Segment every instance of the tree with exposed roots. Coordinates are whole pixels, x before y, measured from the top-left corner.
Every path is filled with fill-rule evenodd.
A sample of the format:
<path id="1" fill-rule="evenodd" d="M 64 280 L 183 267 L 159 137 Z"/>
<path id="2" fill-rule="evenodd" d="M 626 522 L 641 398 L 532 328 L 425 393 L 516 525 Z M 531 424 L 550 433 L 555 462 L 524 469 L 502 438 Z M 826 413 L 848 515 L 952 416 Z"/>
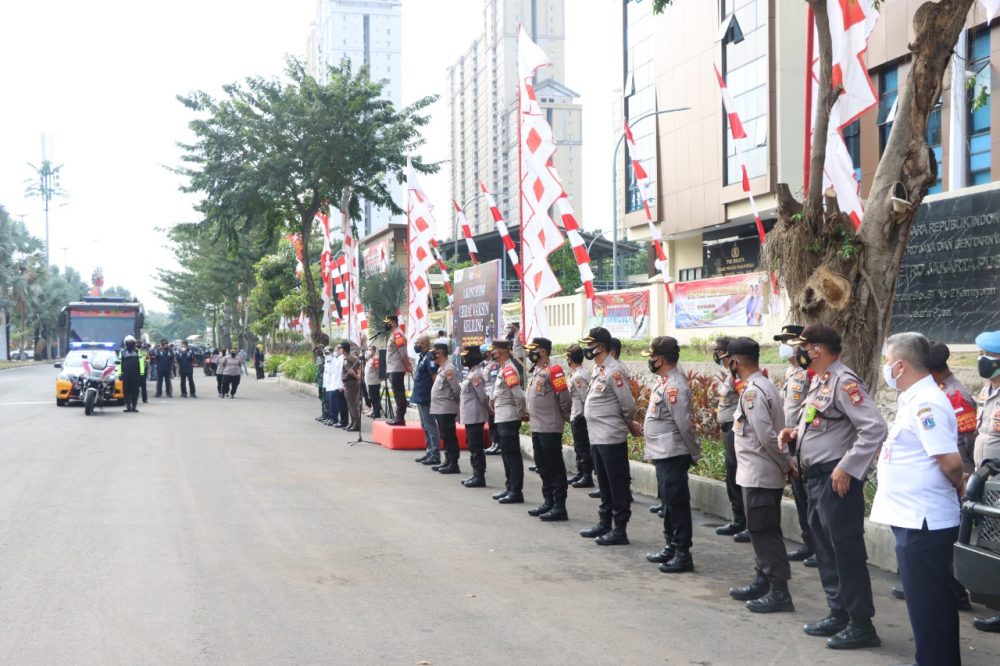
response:
<path id="1" fill-rule="evenodd" d="M 791 302 L 790 321 L 802 324 L 821 322 L 831 325 L 843 335 L 845 361 L 872 387 L 877 385 L 883 343 L 889 332 L 900 267 L 918 207 L 937 178 L 938 165 L 926 139 L 929 116 L 941 96 L 945 72 L 974 0 L 929 0 L 920 6 L 913 17 L 914 39 L 909 46 L 912 58 L 908 75 L 898 92 L 896 118 L 870 187 L 860 228 L 856 233 L 850 219 L 837 208 L 835 199 L 824 198 L 823 175 L 830 113 L 841 90 L 832 87 L 832 57 L 831 34 L 826 0 L 805 0 L 813 10 L 818 38 L 819 88 L 812 134 L 810 175 L 802 202 L 795 198 L 788 184 L 777 184 L 778 222 L 769 235 L 763 262 L 776 273 Z M 901 197 L 911 204 L 899 212 L 890 203 L 899 183 Z M 656 0 L 654 7 L 659 12 L 674 0 Z"/>

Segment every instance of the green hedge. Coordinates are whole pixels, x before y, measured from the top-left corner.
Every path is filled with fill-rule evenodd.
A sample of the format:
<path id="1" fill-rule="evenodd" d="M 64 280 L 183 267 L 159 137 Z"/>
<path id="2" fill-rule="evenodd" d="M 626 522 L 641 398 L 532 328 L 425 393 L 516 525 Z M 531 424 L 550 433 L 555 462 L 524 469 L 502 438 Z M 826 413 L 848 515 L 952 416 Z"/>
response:
<path id="1" fill-rule="evenodd" d="M 288 355 L 272 353 L 265 356 L 264 366 L 265 372 L 269 375 L 276 373 L 284 362 L 288 359 Z"/>
<path id="2" fill-rule="evenodd" d="M 279 368 L 283 375 L 287 378 L 306 383 L 315 383 L 316 379 L 316 366 L 311 354 L 297 354 L 284 359 Z"/>

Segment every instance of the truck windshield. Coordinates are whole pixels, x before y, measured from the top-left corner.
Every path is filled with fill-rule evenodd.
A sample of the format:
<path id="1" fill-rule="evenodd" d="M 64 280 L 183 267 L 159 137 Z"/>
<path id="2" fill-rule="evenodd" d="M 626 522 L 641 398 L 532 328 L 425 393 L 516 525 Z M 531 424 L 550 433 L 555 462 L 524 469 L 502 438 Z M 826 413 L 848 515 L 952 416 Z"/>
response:
<path id="1" fill-rule="evenodd" d="M 130 313 L 124 313 L 111 316 L 98 316 L 72 315 L 70 321 L 69 342 L 112 342 L 121 345 L 123 338 L 127 335 L 135 333 L 135 315 Z"/>

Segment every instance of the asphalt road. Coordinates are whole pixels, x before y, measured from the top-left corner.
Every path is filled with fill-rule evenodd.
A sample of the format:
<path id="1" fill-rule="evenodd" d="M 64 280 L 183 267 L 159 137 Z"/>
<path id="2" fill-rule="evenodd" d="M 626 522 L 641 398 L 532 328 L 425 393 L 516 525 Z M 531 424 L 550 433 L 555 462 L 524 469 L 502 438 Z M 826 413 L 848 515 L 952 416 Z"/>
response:
<path id="1" fill-rule="evenodd" d="M 666 576 L 644 561 L 643 553 L 661 547 L 660 526 L 641 501 L 630 526 L 630 547 L 600 548 L 575 534 L 594 522 L 596 502 L 579 490 L 571 491 L 569 523 L 543 524 L 525 513 L 540 497 L 538 480 L 530 475 L 526 505 L 500 506 L 489 499 L 502 475 L 499 459 L 489 457 L 488 489 L 464 489 L 455 476 L 443 477 L 413 463 L 413 452 L 393 452 L 368 444 L 349 446 L 349 434 L 313 422 L 317 404 L 269 380 L 244 379 L 237 400 L 219 400 L 201 374 L 199 399 L 153 399 L 135 416 L 115 407 L 88 419 L 80 408 L 54 406 L 52 367 L 36 366 L 0 372 L 0 662 L 7 664 L 577 664 L 581 662 L 631 664 L 888 664 L 912 661 L 912 643 L 904 606 L 886 593 L 896 577 L 873 571 L 881 649 L 842 654 L 801 633 L 801 624 L 826 614 L 816 573 L 795 564 L 791 586 L 797 613 L 755 616 L 727 597 L 727 588 L 750 579 L 751 548 L 713 534 L 717 519 L 695 516 L 695 575 Z M 971 629 L 972 612 L 961 614 L 964 664 L 1000 664 L 1000 637 Z"/>

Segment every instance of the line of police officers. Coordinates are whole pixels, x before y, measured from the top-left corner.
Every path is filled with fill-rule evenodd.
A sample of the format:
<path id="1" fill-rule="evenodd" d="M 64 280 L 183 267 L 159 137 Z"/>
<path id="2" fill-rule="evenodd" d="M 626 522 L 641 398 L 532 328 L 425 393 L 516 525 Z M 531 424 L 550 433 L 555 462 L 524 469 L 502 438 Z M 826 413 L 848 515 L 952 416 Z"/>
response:
<path id="1" fill-rule="evenodd" d="M 873 624 L 874 606 L 864 541 L 864 484 L 876 454 L 887 435 L 887 426 L 861 378 L 840 361 L 841 337 L 831 326 L 814 324 L 807 327 L 787 326 L 775 337 L 789 365 L 782 394 L 760 369 L 758 343 L 750 338 L 722 338 L 716 343 L 715 361 L 727 371 L 719 390 L 718 418 L 726 437 L 727 487 L 733 510 L 733 521 L 717 531 L 751 543 L 755 556 L 755 577 L 746 585 L 730 589 L 730 597 L 745 602 L 749 611 L 763 613 L 793 611 L 789 560 L 804 560 L 814 555 L 829 609 L 827 617 L 804 626 L 805 634 L 826 637 L 830 649 L 850 649 L 881 645 Z M 655 377 L 643 423 L 635 423 L 636 397 L 628 371 L 613 353 L 617 341 L 600 326 L 566 351 L 570 375 L 551 360 L 552 341 L 539 337 L 523 345 L 531 365 L 525 382 L 513 354 L 513 340 L 495 340 L 484 357 L 480 346 L 466 346 L 461 353 L 466 378 L 449 371 L 436 373 L 429 412 L 439 418 L 448 462 L 457 471 L 459 454 L 454 422 L 465 423 L 474 475 L 461 482 L 468 487 L 485 487 L 484 429 L 487 422 L 500 449 L 505 475 L 504 488 L 492 497 L 501 504 L 523 504 L 523 465 L 519 441 L 521 423 L 529 422 L 536 468 L 542 480 L 543 503 L 528 512 L 544 521 L 565 521 L 568 483 L 596 476 L 600 500 L 597 524 L 579 533 L 601 545 L 628 545 L 627 526 L 632 513 L 627 435 L 645 436 L 645 458 L 655 465 L 665 548 L 645 556 L 666 574 L 693 571 L 692 526 L 688 471 L 700 458 L 700 446 L 692 426 L 691 391 L 678 365 L 680 347 L 673 337 L 656 337 L 642 354 Z M 1000 455 L 1000 333 L 980 335 L 980 374 L 988 380 L 980 395 L 974 463 Z M 805 545 L 786 555 L 781 528 L 781 502 L 785 485 L 791 482 Z M 947 369 L 947 349 L 936 345 L 936 380 L 954 404 L 973 410 L 971 398 Z M 579 464 L 577 476 L 567 479 L 562 453 L 562 431 L 569 421 Z M 449 362 L 447 345 L 437 345 L 432 353 L 439 368 Z M 976 623 L 980 629 L 1000 630 L 1000 616 Z M 971 422 L 956 405 L 960 430 Z M 593 362 L 592 371 L 582 366 L 584 358 Z"/>

